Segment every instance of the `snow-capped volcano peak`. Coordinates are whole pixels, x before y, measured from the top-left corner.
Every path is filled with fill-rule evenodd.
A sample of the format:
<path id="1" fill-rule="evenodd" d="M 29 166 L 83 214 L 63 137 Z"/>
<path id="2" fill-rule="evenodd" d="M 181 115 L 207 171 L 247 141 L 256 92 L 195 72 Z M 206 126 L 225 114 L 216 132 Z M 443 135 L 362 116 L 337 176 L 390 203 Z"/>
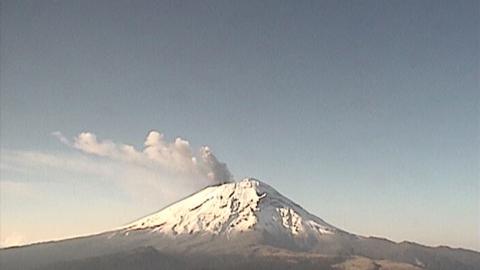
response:
<path id="1" fill-rule="evenodd" d="M 148 268 L 195 269 L 314 269 L 335 268 L 350 269 L 354 266 L 358 266 L 362 269 L 449 269 L 470 270 L 477 269 L 480 264 L 480 254 L 472 251 L 442 247 L 432 248 L 405 242 L 399 244 L 383 239 L 358 236 L 338 229 L 309 213 L 282 195 L 266 184 L 254 179 L 246 179 L 239 182 L 208 187 L 153 214 L 126 226 L 103 233 L 89 236 L 15 248 L 0 249 L 1 267 L 6 270 L 59 268 L 64 269 L 116 269 L 120 266 L 126 269 Z"/>
<path id="2" fill-rule="evenodd" d="M 248 178 L 241 181 L 214 186 L 210 186 L 153 214 L 132 223 L 122 228 L 122 230 L 131 231 L 146 230 L 171 235 L 206 233 L 215 234 L 234 234 L 249 231 L 258 231 L 276 235 L 280 234 L 303 238 L 317 238 L 322 235 L 335 233 L 339 230 L 311 214 L 279 193 L 268 185 L 253 178 Z"/>

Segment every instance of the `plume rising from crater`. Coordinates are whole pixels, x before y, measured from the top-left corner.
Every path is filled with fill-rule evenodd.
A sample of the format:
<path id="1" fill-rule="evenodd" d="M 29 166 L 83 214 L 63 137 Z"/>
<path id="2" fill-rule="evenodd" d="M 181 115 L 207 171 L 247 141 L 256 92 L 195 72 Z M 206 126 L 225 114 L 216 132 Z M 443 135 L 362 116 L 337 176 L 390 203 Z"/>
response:
<path id="1" fill-rule="evenodd" d="M 86 154 L 134 164 L 148 168 L 152 168 L 170 176 L 195 181 L 203 182 L 204 186 L 208 185 L 226 183 L 232 181 L 232 175 L 228 169 L 226 164 L 218 160 L 212 150 L 207 146 L 203 146 L 197 151 L 193 150 L 189 141 L 179 137 L 175 138 L 172 142 L 166 140 L 164 134 L 154 130 L 149 132 L 143 144 L 144 148 L 140 150 L 129 144 L 117 143 L 107 139 L 103 140 L 98 139 L 94 133 L 88 132 L 83 132 L 74 137 L 72 141 L 65 137 L 62 133 L 58 131 L 51 133 L 63 143 L 80 151 Z"/>

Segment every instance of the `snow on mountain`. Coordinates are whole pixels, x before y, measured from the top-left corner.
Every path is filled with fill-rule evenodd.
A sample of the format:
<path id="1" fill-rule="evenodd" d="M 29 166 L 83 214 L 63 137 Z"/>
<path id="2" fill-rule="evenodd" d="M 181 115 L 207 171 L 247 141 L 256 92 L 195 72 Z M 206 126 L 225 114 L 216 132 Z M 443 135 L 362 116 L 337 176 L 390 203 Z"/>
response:
<path id="1" fill-rule="evenodd" d="M 208 187 L 155 213 L 125 226 L 106 232 L 89 236 L 5 249 L 0 249 L 0 268 L 5 270 L 88 269 L 130 269 L 319 269 L 393 269 L 397 270 L 416 269 L 438 270 L 442 269 L 479 270 L 480 256 L 479 252 L 443 247 L 433 248 L 407 242 L 397 243 L 384 239 L 354 235 L 336 228 L 308 212 L 264 183 L 251 178 L 238 182 Z M 170 264 L 176 267 L 165 267 Z"/>
<path id="2" fill-rule="evenodd" d="M 323 235 L 334 234 L 341 231 L 340 230 L 311 214 L 266 184 L 255 179 L 248 178 L 243 181 L 208 187 L 151 215 L 147 216 L 124 227 L 120 228 L 127 236 L 130 231 L 142 231 L 155 232 L 172 236 L 186 234 L 214 234 L 231 235 L 249 231 L 257 231 L 266 232 L 274 236 L 283 235 L 288 235 L 294 238 L 317 239 Z"/>

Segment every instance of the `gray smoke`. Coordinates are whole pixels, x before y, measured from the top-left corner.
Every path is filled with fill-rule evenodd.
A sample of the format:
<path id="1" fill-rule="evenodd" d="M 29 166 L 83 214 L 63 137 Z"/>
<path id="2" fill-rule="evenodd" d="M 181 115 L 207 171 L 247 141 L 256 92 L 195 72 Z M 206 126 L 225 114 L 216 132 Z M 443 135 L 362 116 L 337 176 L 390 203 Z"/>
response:
<path id="1" fill-rule="evenodd" d="M 179 137 L 172 142 L 168 142 L 165 138 L 163 134 L 157 131 L 150 131 L 147 136 L 144 142 L 144 148 L 140 151 L 131 145 L 115 143 L 110 140 L 99 140 L 96 135 L 90 132 L 83 132 L 74 137 L 72 143 L 58 131 L 51 133 L 63 143 L 88 154 L 129 162 L 148 167 L 155 166 L 167 174 L 179 176 L 183 179 L 191 179 L 191 181 L 202 181 L 207 183 L 207 185 L 224 183 L 232 181 L 232 176 L 225 163 L 219 161 L 208 146 L 202 146 L 196 155 L 188 141 Z"/>

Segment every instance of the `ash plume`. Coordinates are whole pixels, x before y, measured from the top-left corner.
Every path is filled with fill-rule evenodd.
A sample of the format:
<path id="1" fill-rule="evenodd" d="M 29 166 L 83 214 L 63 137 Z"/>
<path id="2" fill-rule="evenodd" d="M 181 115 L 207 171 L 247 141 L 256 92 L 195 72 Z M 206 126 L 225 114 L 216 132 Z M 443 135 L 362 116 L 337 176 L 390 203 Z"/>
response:
<path id="1" fill-rule="evenodd" d="M 208 146 L 202 146 L 198 151 L 194 151 L 191 146 L 189 141 L 179 137 L 175 138 L 172 142 L 166 140 L 164 134 L 157 131 L 150 131 L 146 137 L 143 149 L 137 149 L 131 145 L 113 142 L 112 140 L 100 140 L 94 133 L 88 132 L 83 132 L 74 137 L 72 141 L 67 138 L 61 133 L 57 131 L 51 134 L 59 139 L 59 141 L 86 154 L 97 156 L 119 161 L 131 163 L 148 168 L 151 168 L 159 172 L 159 179 L 167 175 L 174 178 L 182 179 L 183 182 L 187 181 L 197 182 L 204 185 L 211 185 L 232 182 L 232 175 L 228 169 L 226 164 L 218 160 L 217 158 Z"/>

